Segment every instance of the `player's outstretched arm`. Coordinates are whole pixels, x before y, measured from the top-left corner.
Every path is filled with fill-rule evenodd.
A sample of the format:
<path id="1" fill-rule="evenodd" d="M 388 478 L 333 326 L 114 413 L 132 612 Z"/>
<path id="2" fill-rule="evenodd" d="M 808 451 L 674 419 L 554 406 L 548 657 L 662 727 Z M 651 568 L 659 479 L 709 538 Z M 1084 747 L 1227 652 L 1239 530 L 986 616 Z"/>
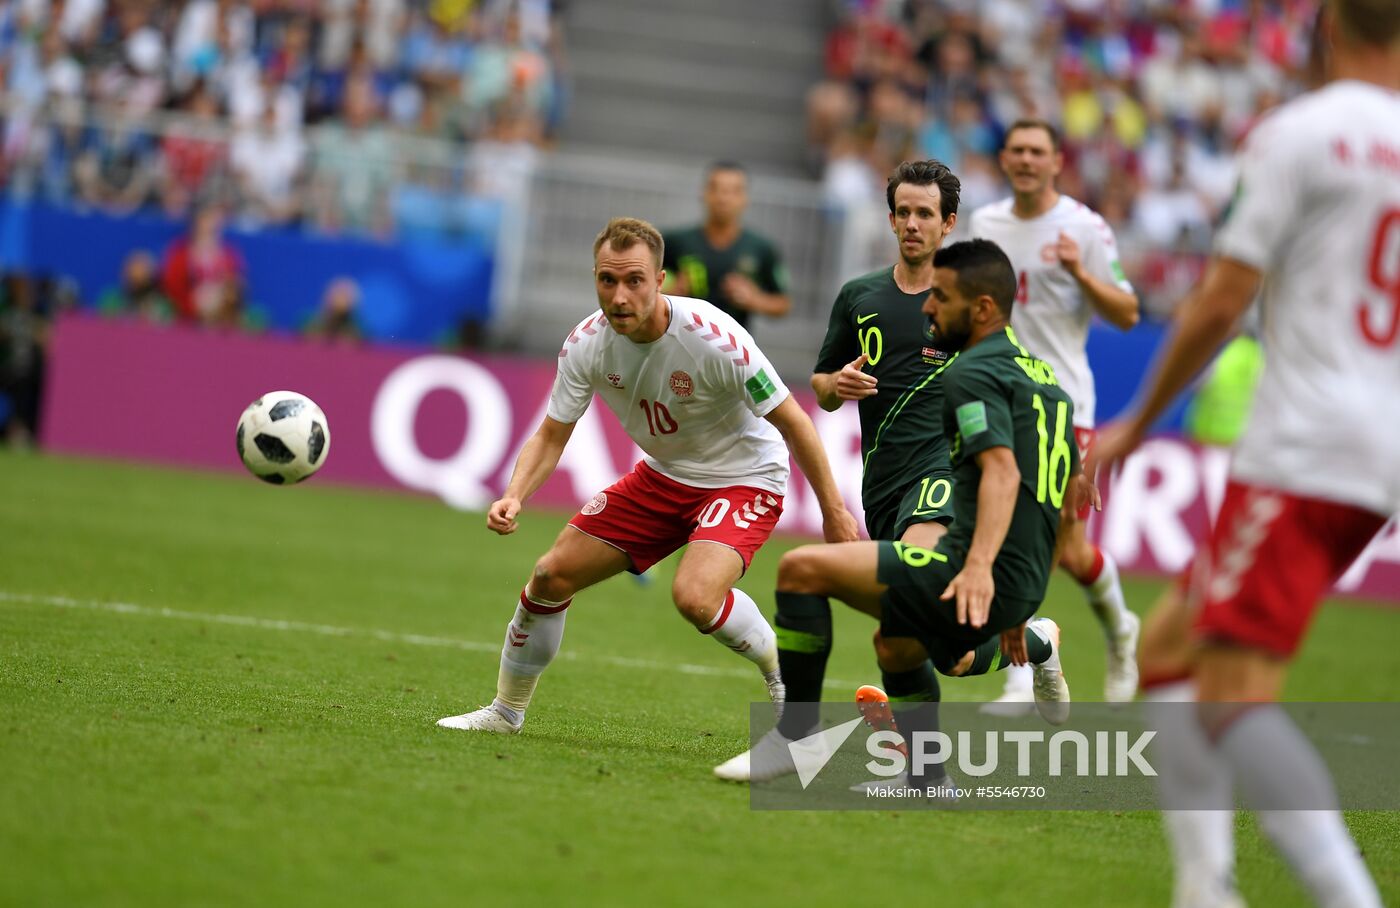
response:
<path id="1" fill-rule="evenodd" d="M 962 569 L 950 582 L 941 596 L 943 600 L 956 599 L 958 622 L 977 628 L 986 624 L 995 590 L 992 574 L 992 566 L 1009 529 L 1014 511 L 1020 479 L 1020 473 L 1011 447 L 997 446 L 982 450 L 975 455 L 981 474 L 979 484 L 974 534 Z"/>
<path id="2" fill-rule="evenodd" d="M 812 376 L 811 385 L 818 398 L 819 405 L 826 411 L 835 411 L 845 400 L 860 400 L 878 393 L 876 387 L 878 380 L 873 376 L 865 373 L 861 370 L 869 358 L 863 354 L 837 372 L 827 373 L 817 373 Z"/>
<path id="3" fill-rule="evenodd" d="M 1216 257 L 1212 260 L 1198 287 L 1180 306 L 1170 338 L 1149 376 L 1140 388 L 1136 402 L 1128 415 L 1108 425 L 1098 434 L 1086 465 L 1086 473 L 1093 479 L 1100 466 L 1111 468 L 1113 464 L 1127 457 L 1140 443 L 1146 432 L 1183 389 L 1215 356 L 1253 300 L 1261 282 L 1260 271 L 1232 259 Z"/>
<path id="4" fill-rule="evenodd" d="M 833 476 L 826 454 L 811 420 L 790 394 L 779 406 L 765 416 L 782 435 L 799 467 L 811 485 L 822 510 L 824 537 L 827 542 L 853 542 L 859 539 L 856 520 L 846 508 Z"/>
<path id="5" fill-rule="evenodd" d="M 553 472 L 574 429 L 574 424 L 560 422 L 546 416 L 539 428 L 523 446 L 514 466 L 511 478 L 503 496 L 492 504 L 487 513 L 487 527 L 500 535 L 512 534 L 518 527 L 516 519 L 525 502 Z"/>

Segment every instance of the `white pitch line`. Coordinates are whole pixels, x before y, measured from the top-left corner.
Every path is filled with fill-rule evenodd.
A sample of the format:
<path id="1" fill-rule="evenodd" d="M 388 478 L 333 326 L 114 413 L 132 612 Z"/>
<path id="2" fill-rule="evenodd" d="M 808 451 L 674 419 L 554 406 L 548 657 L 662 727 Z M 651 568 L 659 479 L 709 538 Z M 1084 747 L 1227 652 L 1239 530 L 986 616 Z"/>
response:
<path id="1" fill-rule="evenodd" d="M 501 644 L 376 629 L 355 628 L 291 620 L 263 618 L 252 616 L 194 612 L 122 602 L 108 602 L 0 591 L 0 602 L 34 605 L 228 625 L 278 631 L 308 633 L 333 637 L 362 637 L 386 642 L 496 654 L 501 651 Z M 754 671 L 686 663 L 660 662 L 605 654 L 571 651 L 563 651 L 557 658 L 572 661 L 595 662 L 622 668 L 664 672 L 671 671 L 692 675 L 752 679 Z M 828 677 L 824 686 L 853 689 L 861 683 Z"/>

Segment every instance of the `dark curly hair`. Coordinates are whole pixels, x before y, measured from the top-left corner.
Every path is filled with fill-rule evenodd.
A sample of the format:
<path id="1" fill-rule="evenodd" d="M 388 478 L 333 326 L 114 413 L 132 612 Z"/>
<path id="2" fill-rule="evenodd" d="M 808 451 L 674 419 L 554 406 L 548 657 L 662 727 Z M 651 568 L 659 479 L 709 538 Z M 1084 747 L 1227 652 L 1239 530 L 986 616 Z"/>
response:
<path id="1" fill-rule="evenodd" d="M 891 215 L 895 210 L 895 195 L 897 187 L 903 183 L 924 186 L 937 184 L 940 197 L 940 217 L 944 220 L 957 212 L 960 195 L 960 181 L 947 166 L 937 160 L 901 162 L 890 176 L 887 183 L 887 202 Z"/>

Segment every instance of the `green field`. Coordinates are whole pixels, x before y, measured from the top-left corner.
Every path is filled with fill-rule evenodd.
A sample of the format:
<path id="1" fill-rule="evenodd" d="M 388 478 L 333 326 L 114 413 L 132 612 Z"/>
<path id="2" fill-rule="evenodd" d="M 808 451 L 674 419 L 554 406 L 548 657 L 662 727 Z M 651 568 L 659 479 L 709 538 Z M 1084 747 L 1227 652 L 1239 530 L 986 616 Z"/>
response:
<path id="1" fill-rule="evenodd" d="M 572 610 L 562 658 L 546 673 L 523 735 L 491 739 L 435 728 L 434 719 L 490 701 L 503 629 L 531 564 L 559 529 L 561 515 L 528 512 L 517 536 L 492 537 L 479 518 L 425 499 L 315 485 L 281 490 L 244 478 L 0 452 L 0 905 L 715 905 L 988 904 L 1166 906 L 1170 863 L 1155 813 L 754 813 L 746 789 L 714 781 L 709 769 L 747 745 L 747 702 L 763 695 L 755 672 L 671 614 L 668 561 L 647 588 L 620 577 L 581 597 Z M 1322 614 L 1289 683 L 1293 699 L 1391 700 L 1395 649 L 1398 614 L 1362 605 L 1336 605 Z M 1102 686 L 1099 635 L 1077 591 L 1057 578 L 1047 608 L 1065 627 L 1067 667 L 1079 697 L 1094 698 Z M 1240 886 L 1250 905 L 1301 905 L 1303 896 L 1246 817 L 1240 820 Z M 1388 902 L 1400 904 L 1400 815 L 1356 812 L 1348 818 Z M 866 620 L 840 613 L 831 676 L 876 683 Z M 767 610 L 782 540 L 762 552 L 744 585 Z M 997 677 L 944 682 L 948 698 L 977 699 L 995 695 Z M 1142 611 L 1159 584 L 1132 581 L 1127 593 Z M 849 697 L 845 684 L 830 687 L 828 699 Z"/>

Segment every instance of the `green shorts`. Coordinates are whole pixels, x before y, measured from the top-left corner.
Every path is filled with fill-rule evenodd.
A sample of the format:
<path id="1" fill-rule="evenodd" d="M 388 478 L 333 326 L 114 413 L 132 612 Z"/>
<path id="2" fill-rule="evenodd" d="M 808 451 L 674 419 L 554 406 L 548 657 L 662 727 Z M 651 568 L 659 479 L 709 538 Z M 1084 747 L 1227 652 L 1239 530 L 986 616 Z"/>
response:
<path id="1" fill-rule="evenodd" d="M 922 642 L 940 673 L 949 670 L 968 652 L 1007 629 L 1026 621 L 1035 614 L 1040 602 L 994 595 L 987 623 L 978 629 L 957 621 L 956 602 L 939 599 L 948 584 L 961 568 L 961 557 L 905 544 L 883 541 L 879 543 L 877 579 L 890 588 L 881 595 L 881 635 L 887 638 L 913 638 Z"/>
<path id="2" fill-rule="evenodd" d="M 868 534 L 872 540 L 898 540 L 911 525 L 933 521 L 949 524 L 953 521 L 952 490 L 952 473 L 945 469 L 940 469 L 911 482 L 898 500 L 877 503 L 866 510 L 865 519 Z"/>

